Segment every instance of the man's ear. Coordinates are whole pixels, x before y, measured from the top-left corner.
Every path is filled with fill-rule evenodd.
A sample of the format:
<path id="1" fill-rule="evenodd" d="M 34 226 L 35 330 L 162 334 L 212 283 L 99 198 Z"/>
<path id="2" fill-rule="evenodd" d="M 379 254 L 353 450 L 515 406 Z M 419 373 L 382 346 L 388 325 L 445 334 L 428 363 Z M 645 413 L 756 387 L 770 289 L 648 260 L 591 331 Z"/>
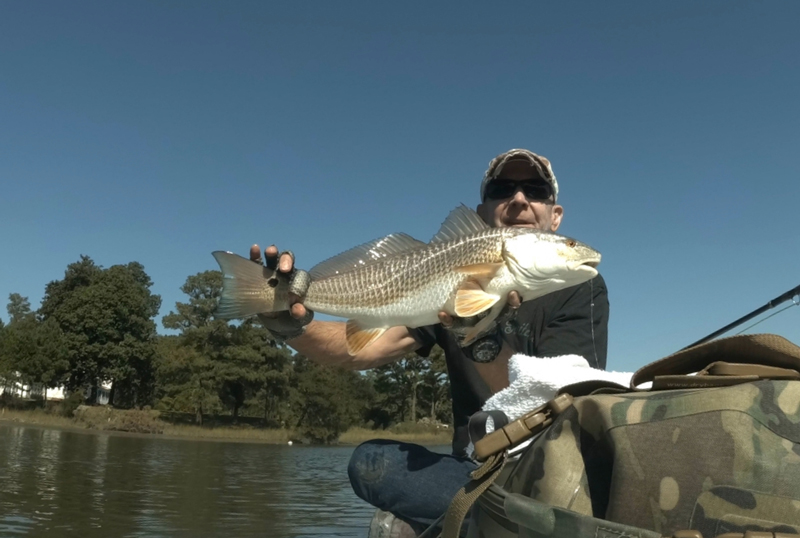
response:
<path id="1" fill-rule="evenodd" d="M 551 231 L 556 232 L 559 227 L 563 217 L 563 207 L 555 203 L 551 211 Z"/>
<path id="2" fill-rule="evenodd" d="M 482 203 L 476 207 L 476 212 L 481 218 L 485 223 L 490 224 L 489 220 L 487 220 L 486 212 L 487 210 L 486 206 Z"/>

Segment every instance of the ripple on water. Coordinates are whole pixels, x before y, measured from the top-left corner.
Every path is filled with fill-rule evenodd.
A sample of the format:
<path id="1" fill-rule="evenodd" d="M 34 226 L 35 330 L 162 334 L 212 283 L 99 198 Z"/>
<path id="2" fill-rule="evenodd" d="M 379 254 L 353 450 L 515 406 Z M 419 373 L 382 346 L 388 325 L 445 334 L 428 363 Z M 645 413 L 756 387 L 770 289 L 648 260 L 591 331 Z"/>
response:
<path id="1" fill-rule="evenodd" d="M 219 536 L 289 538 L 317 536 L 365 537 L 373 509 L 352 494 L 345 470 L 353 447 L 291 447 L 255 444 L 220 443 L 117 436 L 0 425 L 0 524 L 0 536 L 79 535 L 86 538 L 117 536 L 150 538 L 165 536 Z"/>

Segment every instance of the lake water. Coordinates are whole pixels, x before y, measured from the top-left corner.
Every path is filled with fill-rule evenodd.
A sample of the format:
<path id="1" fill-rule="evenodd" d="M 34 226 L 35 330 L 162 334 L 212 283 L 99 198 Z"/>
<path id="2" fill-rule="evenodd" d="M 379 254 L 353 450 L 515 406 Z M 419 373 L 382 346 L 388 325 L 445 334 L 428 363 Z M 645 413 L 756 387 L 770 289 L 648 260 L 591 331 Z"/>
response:
<path id="1" fill-rule="evenodd" d="M 354 447 L 316 447 L 178 440 L 75 432 L 0 424 L 0 537 L 54 536 L 111 537 L 209 536 L 282 538 L 320 536 L 365 537 L 374 510 L 351 492 L 345 468 Z"/>

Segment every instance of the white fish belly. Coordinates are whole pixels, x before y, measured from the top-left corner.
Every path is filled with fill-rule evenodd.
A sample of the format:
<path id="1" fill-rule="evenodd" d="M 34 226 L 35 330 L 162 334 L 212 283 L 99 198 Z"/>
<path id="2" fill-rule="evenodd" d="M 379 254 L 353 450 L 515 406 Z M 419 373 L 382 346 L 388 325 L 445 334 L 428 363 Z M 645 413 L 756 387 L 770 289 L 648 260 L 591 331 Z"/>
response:
<path id="1" fill-rule="evenodd" d="M 463 275 L 455 273 L 451 276 L 432 282 L 425 286 L 416 290 L 389 304 L 378 306 L 339 305 L 333 306 L 305 301 L 312 310 L 357 321 L 365 328 L 404 326 L 412 328 L 438 323 L 438 312 L 452 302 L 452 298 L 459 285 L 467 278 Z"/>

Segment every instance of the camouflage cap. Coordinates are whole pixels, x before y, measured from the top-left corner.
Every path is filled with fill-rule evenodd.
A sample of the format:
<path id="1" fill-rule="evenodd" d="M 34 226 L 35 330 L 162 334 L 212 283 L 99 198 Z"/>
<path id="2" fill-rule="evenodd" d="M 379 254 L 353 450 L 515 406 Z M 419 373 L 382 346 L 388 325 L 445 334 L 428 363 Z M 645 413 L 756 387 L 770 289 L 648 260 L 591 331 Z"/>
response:
<path id="1" fill-rule="evenodd" d="M 528 161 L 534 169 L 536 169 L 540 177 L 548 182 L 552 185 L 554 194 L 554 201 L 557 201 L 558 191 L 558 184 L 550 163 L 548 159 L 525 149 L 512 149 L 497 156 L 491 161 L 482 181 L 480 193 L 481 201 L 485 202 L 485 191 L 488 183 L 499 176 L 505 164 L 510 161 L 514 160 L 519 160 Z"/>

